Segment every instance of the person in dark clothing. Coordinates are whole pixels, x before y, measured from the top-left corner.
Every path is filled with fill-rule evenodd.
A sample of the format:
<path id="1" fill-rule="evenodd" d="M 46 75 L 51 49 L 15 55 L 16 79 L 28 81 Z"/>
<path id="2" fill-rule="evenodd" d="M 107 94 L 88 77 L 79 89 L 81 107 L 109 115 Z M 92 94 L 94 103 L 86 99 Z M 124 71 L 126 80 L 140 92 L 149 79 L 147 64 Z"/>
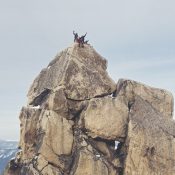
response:
<path id="1" fill-rule="evenodd" d="M 77 42 L 78 40 L 78 33 L 75 33 L 73 30 L 74 38 L 74 42 Z"/>
<path id="2" fill-rule="evenodd" d="M 86 32 L 86 34 L 81 36 L 80 39 L 82 43 L 84 43 L 85 37 L 87 34 Z"/>
<path id="3" fill-rule="evenodd" d="M 85 39 L 86 34 L 87 35 L 87 31 L 85 35 L 82 35 L 79 39 L 79 47 L 84 47 Z"/>

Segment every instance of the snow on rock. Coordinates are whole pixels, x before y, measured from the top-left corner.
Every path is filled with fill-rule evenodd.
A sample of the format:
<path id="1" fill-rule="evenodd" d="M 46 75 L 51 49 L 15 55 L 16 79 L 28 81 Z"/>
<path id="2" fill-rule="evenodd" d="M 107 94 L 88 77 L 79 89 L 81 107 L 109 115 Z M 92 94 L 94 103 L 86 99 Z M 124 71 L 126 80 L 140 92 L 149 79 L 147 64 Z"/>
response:
<path id="1" fill-rule="evenodd" d="M 114 148 L 116 151 L 120 142 L 119 141 L 115 141 L 115 148 Z"/>

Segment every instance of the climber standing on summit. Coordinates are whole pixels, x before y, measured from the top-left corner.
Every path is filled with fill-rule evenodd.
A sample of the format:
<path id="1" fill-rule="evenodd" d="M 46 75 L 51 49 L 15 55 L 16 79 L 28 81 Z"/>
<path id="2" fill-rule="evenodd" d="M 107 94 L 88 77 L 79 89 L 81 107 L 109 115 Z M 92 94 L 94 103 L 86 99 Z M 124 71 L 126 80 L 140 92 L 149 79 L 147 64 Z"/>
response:
<path id="1" fill-rule="evenodd" d="M 85 41 L 85 36 L 87 35 L 87 31 L 86 34 L 81 36 L 79 39 L 79 47 L 84 47 Z"/>
<path id="2" fill-rule="evenodd" d="M 84 43 L 85 36 L 87 35 L 87 31 L 86 34 L 81 36 L 80 39 L 81 42 Z"/>
<path id="3" fill-rule="evenodd" d="M 78 40 L 78 33 L 75 33 L 73 30 L 74 38 L 74 42 L 77 42 Z"/>
<path id="4" fill-rule="evenodd" d="M 88 39 L 86 42 L 85 40 L 85 36 L 87 35 L 87 31 L 86 34 L 81 36 L 82 37 L 78 37 L 78 33 L 76 33 L 73 31 L 74 38 L 74 42 L 77 42 L 79 45 L 79 47 L 84 47 L 84 44 L 88 44 Z"/>

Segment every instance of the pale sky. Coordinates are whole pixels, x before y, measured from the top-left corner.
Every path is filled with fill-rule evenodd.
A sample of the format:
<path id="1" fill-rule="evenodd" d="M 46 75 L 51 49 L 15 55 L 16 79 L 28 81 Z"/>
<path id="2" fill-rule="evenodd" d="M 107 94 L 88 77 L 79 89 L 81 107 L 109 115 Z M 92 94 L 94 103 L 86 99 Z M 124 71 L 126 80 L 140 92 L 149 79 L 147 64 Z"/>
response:
<path id="1" fill-rule="evenodd" d="M 108 71 L 110 75 L 116 82 L 120 78 L 132 79 L 154 87 L 166 89 L 175 94 L 175 0 L 107 0 L 73 0 L 75 1 L 67 0 L 32 0 L 28 1 L 22 0 L 0 0 L 0 78 L 1 82 L 0 91 L 0 138 L 18 140 L 19 138 L 19 121 L 18 117 L 21 107 L 26 105 L 26 95 L 29 88 L 34 79 L 39 73 L 52 59 L 56 53 L 72 44 L 73 40 L 72 30 L 75 30 L 80 35 L 86 33 L 91 45 L 104 57 L 108 60 Z"/>

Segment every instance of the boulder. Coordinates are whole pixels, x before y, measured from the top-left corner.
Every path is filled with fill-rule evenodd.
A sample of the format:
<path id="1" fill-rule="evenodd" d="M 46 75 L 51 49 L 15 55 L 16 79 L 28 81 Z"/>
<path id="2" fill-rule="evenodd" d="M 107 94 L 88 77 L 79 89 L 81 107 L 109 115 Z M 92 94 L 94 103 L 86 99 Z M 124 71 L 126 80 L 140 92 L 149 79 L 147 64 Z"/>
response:
<path id="1" fill-rule="evenodd" d="M 23 107 L 20 114 L 19 119 L 20 117 L 20 138 L 19 147 L 20 147 L 22 151 L 21 158 L 22 159 L 26 161 L 29 160 L 29 161 L 34 157 L 37 152 L 38 148 L 38 144 L 37 144 L 40 139 L 39 137 L 41 136 L 38 126 L 39 123 L 38 123 L 41 112 L 41 110 L 39 109 L 27 107 Z"/>
<path id="2" fill-rule="evenodd" d="M 45 111 L 41 119 L 41 128 L 42 130 L 45 134 L 43 138 L 42 144 L 45 144 L 46 145 L 48 146 L 48 149 L 50 149 L 57 155 L 63 155 L 61 154 L 67 155 L 71 154 L 72 147 L 73 143 L 73 133 L 72 131 L 73 121 L 66 120 L 65 118 L 60 116 L 56 113 L 53 111 Z M 38 150 L 41 151 L 42 149 L 42 145 L 41 145 L 40 149 Z M 43 152 L 45 152 L 44 149 Z"/>
<path id="3" fill-rule="evenodd" d="M 120 97 L 121 98 L 125 101 L 126 104 L 130 106 L 134 101 L 136 96 L 140 96 L 143 99 L 148 102 L 158 111 L 163 114 L 163 116 L 167 117 L 168 118 L 173 118 L 173 113 L 174 101 L 173 97 L 171 93 L 165 90 L 151 87 L 138 82 L 132 80 L 128 80 L 120 79 L 117 84 L 116 96 Z"/>
<path id="4" fill-rule="evenodd" d="M 83 115 L 85 116 L 83 118 L 84 122 L 84 126 L 90 136 L 94 138 L 99 137 L 104 138 L 102 139 L 114 140 L 118 138 L 122 138 L 126 137 L 127 132 L 128 114 L 128 107 L 120 99 L 109 96 L 110 97 L 90 99 L 88 106 Z"/>
<path id="5" fill-rule="evenodd" d="M 128 134 L 126 143 L 128 148 L 127 155 L 125 163 L 125 167 L 124 174 L 129 175 L 133 174 L 154 175 L 164 174 L 173 175 L 175 174 L 175 155 L 174 157 L 175 151 L 175 122 L 171 120 L 168 120 L 153 108 L 151 104 L 139 97 L 135 97 L 135 102 L 131 109 L 130 118 L 128 126 Z"/>

